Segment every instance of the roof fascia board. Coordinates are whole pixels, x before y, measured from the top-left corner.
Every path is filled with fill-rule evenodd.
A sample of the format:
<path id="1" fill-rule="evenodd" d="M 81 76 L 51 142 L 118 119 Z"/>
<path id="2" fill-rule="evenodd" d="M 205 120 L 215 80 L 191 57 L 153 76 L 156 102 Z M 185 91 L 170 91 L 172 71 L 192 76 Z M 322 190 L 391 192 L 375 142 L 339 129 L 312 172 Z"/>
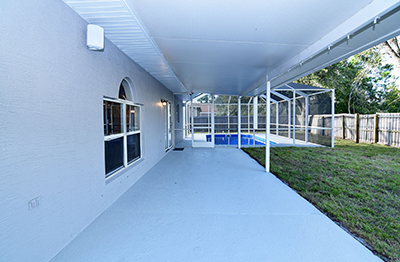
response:
<path id="1" fill-rule="evenodd" d="M 291 101 L 289 100 L 291 99 L 283 95 L 278 92 L 271 90 L 271 94 L 273 94 L 287 101 Z"/>
<path id="2" fill-rule="evenodd" d="M 299 90 L 294 90 L 296 94 L 298 94 L 304 97 L 308 97 L 309 95 Z"/>
<path id="3" fill-rule="evenodd" d="M 308 96 L 311 96 L 321 94 L 329 92 L 330 92 L 334 89 L 328 89 L 320 92 L 314 93 L 313 93 Z"/>
<path id="4" fill-rule="evenodd" d="M 259 96 L 262 98 L 266 103 L 266 96 L 267 95 L 263 94 Z M 275 104 L 279 102 L 271 98 L 270 99 L 271 103 L 275 103 Z"/>

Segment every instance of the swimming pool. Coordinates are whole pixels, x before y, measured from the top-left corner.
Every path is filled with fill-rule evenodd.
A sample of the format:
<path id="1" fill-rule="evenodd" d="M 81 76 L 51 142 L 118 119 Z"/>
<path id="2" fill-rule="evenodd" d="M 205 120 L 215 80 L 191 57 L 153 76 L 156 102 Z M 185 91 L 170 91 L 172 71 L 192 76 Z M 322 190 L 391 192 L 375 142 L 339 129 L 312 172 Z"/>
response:
<path id="1" fill-rule="evenodd" d="M 238 145 L 238 135 L 236 134 L 216 134 L 215 137 L 215 145 Z M 241 145 L 254 145 L 252 144 L 259 145 L 265 145 L 265 139 L 260 137 L 255 136 L 255 142 L 253 139 L 253 135 L 249 135 L 241 134 Z M 211 142 L 211 135 L 206 135 L 207 142 Z M 272 141 L 269 141 L 271 145 L 276 143 Z"/>

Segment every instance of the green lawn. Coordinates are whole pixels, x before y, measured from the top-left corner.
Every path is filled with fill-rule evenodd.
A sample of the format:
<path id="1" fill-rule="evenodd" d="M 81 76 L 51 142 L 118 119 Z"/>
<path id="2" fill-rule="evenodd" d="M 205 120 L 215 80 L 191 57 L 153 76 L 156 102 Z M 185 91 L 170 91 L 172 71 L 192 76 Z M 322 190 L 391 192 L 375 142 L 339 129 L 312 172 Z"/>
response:
<path id="1" fill-rule="evenodd" d="M 335 139 L 335 148 L 320 147 L 316 148 L 300 147 L 271 148 L 271 172 L 282 180 L 334 220 L 338 222 L 352 233 L 361 238 L 380 255 L 393 261 L 400 261 L 400 149 L 376 144 L 355 143 L 351 141 Z M 244 148 L 243 150 L 249 154 L 261 164 L 265 166 L 265 148 Z"/>

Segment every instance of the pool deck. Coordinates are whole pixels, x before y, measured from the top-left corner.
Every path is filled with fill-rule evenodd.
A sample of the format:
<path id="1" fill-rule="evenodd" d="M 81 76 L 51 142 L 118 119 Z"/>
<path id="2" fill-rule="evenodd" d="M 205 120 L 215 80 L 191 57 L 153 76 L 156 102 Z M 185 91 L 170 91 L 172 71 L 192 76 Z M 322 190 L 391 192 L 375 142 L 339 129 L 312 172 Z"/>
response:
<path id="1" fill-rule="evenodd" d="M 171 151 L 110 207 L 92 223 L 56 256 L 51 262 L 82 261 L 116 261 L 157 262 L 163 261 L 180 262 L 213 262 L 230 261 L 228 262 L 266 261 L 281 262 L 285 261 L 308 262 L 318 261 L 331 262 L 358 262 L 382 261 L 312 205 L 270 173 L 266 173 L 260 165 L 241 150 L 230 147 L 220 147 L 212 149 L 186 147 L 183 151 Z"/>
<path id="2" fill-rule="evenodd" d="M 287 147 L 291 146 L 306 147 L 318 147 L 322 145 L 320 145 L 308 142 L 307 144 L 306 142 L 299 140 L 295 139 L 295 146 L 293 143 L 293 138 L 289 138 L 282 136 L 275 135 L 271 134 L 270 137 L 271 141 L 275 142 L 277 144 L 272 144 L 271 147 Z M 183 141 L 176 146 L 178 147 L 191 147 L 192 145 L 191 136 L 189 136 Z M 204 134 L 195 134 L 195 139 L 199 141 L 206 141 L 206 135 Z M 235 145 L 217 145 L 217 147 L 235 147 Z M 261 134 L 259 133 L 255 135 L 257 136 L 265 139 L 265 134 L 263 133 Z M 247 133 L 242 133 L 245 134 L 249 134 Z M 245 147 L 247 146 L 242 146 Z"/>
<path id="3" fill-rule="evenodd" d="M 281 136 L 271 134 L 270 137 L 271 141 L 273 141 L 277 143 L 270 146 L 273 147 L 287 147 L 291 146 L 306 147 L 320 147 L 321 145 L 316 144 L 299 140 L 297 138 L 295 141 L 295 146 L 293 143 L 293 138 L 289 138 Z M 261 134 L 264 135 L 261 137 L 265 138 L 265 134 Z M 256 135 L 259 136 L 260 136 L 260 134 Z"/>

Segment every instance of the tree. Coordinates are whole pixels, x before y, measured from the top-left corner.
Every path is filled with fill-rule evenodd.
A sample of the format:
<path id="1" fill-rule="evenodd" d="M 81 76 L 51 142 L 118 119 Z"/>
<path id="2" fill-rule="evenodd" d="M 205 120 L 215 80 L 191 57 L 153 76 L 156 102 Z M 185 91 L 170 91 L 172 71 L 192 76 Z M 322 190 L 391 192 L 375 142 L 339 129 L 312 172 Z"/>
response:
<path id="1" fill-rule="evenodd" d="M 307 76 L 297 81 L 299 83 L 318 86 L 328 88 L 335 89 L 335 113 L 373 113 L 381 111 L 388 94 L 394 95 L 394 92 L 390 93 L 387 88 L 392 85 L 394 80 L 390 77 L 393 66 L 387 64 L 383 64 L 381 55 L 379 51 L 379 45 L 363 52 Z"/>
<path id="2" fill-rule="evenodd" d="M 400 35 L 382 43 L 382 46 L 387 53 L 391 56 L 395 63 L 395 67 L 399 69 L 400 69 Z"/>
<path id="3" fill-rule="evenodd" d="M 388 88 L 385 101 L 383 101 L 381 108 L 381 112 L 396 113 L 400 112 L 400 90 L 393 84 Z"/>
<path id="4" fill-rule="evenodd" d="M 400 36 L 397 36 L 381 44 L 382 48 L 392 59 L 392 61 L 396 70 L 400 71 Z M 400 93 L 397 91 L 399 90 L 395 91 L 396 87 L 391 87 L 391 90 L 388 95 L 389 103 L 387 103 L 388 108 L 385 109 L 389 112 L 400 112 L 400 110 L 396 111 L 393 111 L 400 99 Z"/>
<path id="5" fill-rule="evenodd" d="M 211 103 L 211 95 L 209 94 L 203 94 L 199 97 L 201 98 L 196 99 L 197 101 L 197 103 Z"/>

